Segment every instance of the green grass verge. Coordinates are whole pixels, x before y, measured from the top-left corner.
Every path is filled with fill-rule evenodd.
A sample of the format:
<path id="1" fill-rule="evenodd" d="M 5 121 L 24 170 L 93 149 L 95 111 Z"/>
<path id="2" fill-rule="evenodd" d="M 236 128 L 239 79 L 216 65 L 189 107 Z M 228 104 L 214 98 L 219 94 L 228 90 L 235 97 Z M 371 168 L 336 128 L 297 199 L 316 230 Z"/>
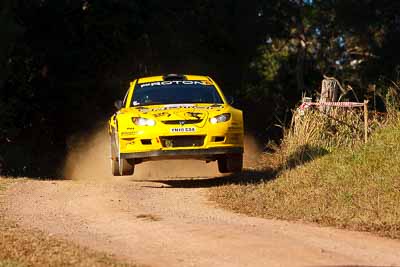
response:
<path id="1" fill-rule="evenodd" d="M 245 183 L 237 185 L 227 185 L 211 189 L 211 198 L 223 206 L 249 215 L 290 220 L 298 220 L 356 230 L 375 232 L 381 235 L 393 238 L 400 238 L 400 123 L 396 122 L 376 132 L 367 144 L 352 150 L 342 148 L 296 168 L 284 171 L 274 180 L 255 183 Z"/>

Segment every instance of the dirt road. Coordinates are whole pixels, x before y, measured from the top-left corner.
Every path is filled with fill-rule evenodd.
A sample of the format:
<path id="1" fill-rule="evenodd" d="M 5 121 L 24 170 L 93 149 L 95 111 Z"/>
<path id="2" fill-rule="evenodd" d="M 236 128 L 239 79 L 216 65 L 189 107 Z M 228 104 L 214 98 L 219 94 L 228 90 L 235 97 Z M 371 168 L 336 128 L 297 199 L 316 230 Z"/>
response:
<path id="1" fill-rule="evenodd" d="M 109 176 L 108 147 L 108 137 L 101 131 L 96 135 L 72 140 L 71 148 L 65 169 L 66 177 L 74 180 L 58 181 L 29 181 L 14 184 L 3 197 L 8 209 L 8 214 L 26 228 L 37 228 L 56 237 L 60 237 L 97 250 L 115 254 L 117 257 L 152 266 L 347 266 L 351 265 L 366 266 L 400 266 L 400 242 L 375 237 L 371 235 L 293 223 L 248 217 L 217 208 L 215 204 L 208 201 L 208 187 L 217 185 L 222 178 L 216 175 L 217 164 L 188 161 L 167 161 L 140 164 L 135 171 L 135 176 L 126 178 Z M 246 145 L 245 161 L 248 166 L 254 163 L 257 152 L 257 145 L 247 138 Z M 191 177 L 194 173 L 198 177 Z"/>
<path id="2" fill-rule="evenodd" d="M 207 186 L 216 182 L 216 178 L 163 178 L 158 181 L 152 180 L 140 181 L 134 178 L 122 178 L 97 181 L 29 181 L 13 184 L 4 195 L 9 215 L 16 219 L 23 227 L 40 229 L 52 235 L 70 240 L 84 246 L 111 253 L 122 259 L 127 259 L 152 266 L 347 266 L 351 265 L 364 266 L 400 266 L 400 242 L 376 237 L 366 234 L 279 221 L 252 218 L 232 213 L 215 207 L 214 203 L 207 202 Z"/>

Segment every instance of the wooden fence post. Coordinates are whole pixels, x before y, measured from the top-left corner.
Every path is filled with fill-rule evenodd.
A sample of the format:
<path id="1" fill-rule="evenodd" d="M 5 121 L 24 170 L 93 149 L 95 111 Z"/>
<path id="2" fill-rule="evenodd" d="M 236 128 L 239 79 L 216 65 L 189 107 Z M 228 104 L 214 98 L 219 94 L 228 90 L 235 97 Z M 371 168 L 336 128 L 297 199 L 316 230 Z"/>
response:
<path id="1" fill-rule="evenodd" d="M 364 140 L 366 144 L 368 140 L 368 102 L 369 102 L 368 100 L 364 100 Z"/>
<path id="2" fill-rule="evenodd" d="M 325 77 L 322 81 L 321 90 L 320 103 L 323 102 L 333 102 L 337 101 L 338 97 L 338 82 L 335 78 Z M 320 109 L 322 111 L 327 111 L 331 108 L 325 106 L 321 106 Z"/>

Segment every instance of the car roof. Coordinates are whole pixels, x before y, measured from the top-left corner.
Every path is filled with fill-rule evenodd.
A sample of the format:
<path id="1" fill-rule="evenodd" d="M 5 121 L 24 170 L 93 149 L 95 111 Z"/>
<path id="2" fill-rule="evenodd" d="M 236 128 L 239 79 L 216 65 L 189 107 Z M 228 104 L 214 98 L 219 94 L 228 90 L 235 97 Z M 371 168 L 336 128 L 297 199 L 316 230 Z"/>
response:
<path id="1" fill-rule="evenodd" d="M 151 76 L 149 77 L 144 77 L 137 79 L 137 83 L 141 84 L 144 83 L 155 82 L 164 81 L 166 76 Z M 185 77 L 185 80 L 195 80 L 199 81 L 206 80 L 210 80 L 210 78 L 206 76 L 196 75 L 181 75 Z"/>

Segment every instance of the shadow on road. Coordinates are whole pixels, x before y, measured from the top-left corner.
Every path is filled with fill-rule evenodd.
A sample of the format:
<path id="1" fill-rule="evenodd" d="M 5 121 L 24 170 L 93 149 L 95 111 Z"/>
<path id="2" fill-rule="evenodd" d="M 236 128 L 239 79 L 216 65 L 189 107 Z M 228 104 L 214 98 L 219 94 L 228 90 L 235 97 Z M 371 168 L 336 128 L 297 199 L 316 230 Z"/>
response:
<path id="1" fill-rule="evenodd" d="M 161 167 L 158 171 L 159 175 L 156 175 L 157 179 L 146 179 L 142 180 L 137 177 L 147 177 L 151 178 L 151 176 L 141 175 L 132 176 L 131 182 L 135 182 L 160 183 L 172 188 L 207 188 L 225 185 L 240 184 L 255 184 L 276 179 L 283 171 L 296 168 L 328 153 L 328 151 L 322 148 L 307 145 L 300 147 L 290 155 L 286 157 L 286 161 L 279 164 L 275 162 L 266 166 L 267 162 L 262 162 L 254 169 L 244 169 L 244 171 L 236 174 L 212 176 L 186 176 L 173 178 L 162 176 L 166 175 Z M 111 179 L 117 179 L 108 174 L 110 171 L 106 163 L 96 165 L 90 160 L 86 162 L 78 161 L 74 166 L 77 172 L 80 176 L 62 173 L 59 171 L 58 175 L 22 175 L 20 176 L 11 174 L 4 176 L 10 178 L 28 178 L 45 181 L 54 180 L 66 180 L 107 181 Z M 160 188 L 160 186 L 148 184 L 142 187 L 149 187 Z M 179 166 L 178 169 L 183 168 L 188 166 Z M 154 168 L 159 168 L 156 164 Z M 198 169 L 194 169 L 194 173 Z M 176 175 L 180 176 L 181 174 Z"/>
<path id="2" fill-rule="evenodd" d="M 247 169 L 240 173 L 223 176 L 207 178 L 191 177 L 171 179 L 170 178 L 153 180 L 138 180 L 132 179 L 132 182 L 142 182 L 159 183 L 167 185 L 170 188 L 206 188 L 215 187 L 223 185 L 240 184 L 252 184 L 259 183 L 263 181 L 267 181 L 274 180 L 277 176 L 277 171 L 271 168 L 267 168 L 262 170 L 251 170 Z M 161 187 L 148 185 L 142 187 L 159 188 Z"/>
<path id="3" fill-rule="evenodd" d="M 253 169 L 246 169 L 241 173 L 222 176 L 204 178 L 198 177 L 171 178 L 167 177 L 164 179 L 156 179 L 142 180 L 132 179 L 131 182 L 139 182 L 158 183 L 166 185 L 166 188 L 207 188 L 225 185 L 240 184 L 255 184 L 273 180 L 277 178 L 281 172 L 295 168 L 322 156 L 328 154 L 328 151 L 322 148 L 306 145 L 298 148 L 297 150 L 287 157 L 286 161 L 276 166 L 264 166 L 263 168 Z M 143 185 L 143 187 L 154 188 L 160 188 L 160 186 L 149 184 L 151 185 Z"/>

